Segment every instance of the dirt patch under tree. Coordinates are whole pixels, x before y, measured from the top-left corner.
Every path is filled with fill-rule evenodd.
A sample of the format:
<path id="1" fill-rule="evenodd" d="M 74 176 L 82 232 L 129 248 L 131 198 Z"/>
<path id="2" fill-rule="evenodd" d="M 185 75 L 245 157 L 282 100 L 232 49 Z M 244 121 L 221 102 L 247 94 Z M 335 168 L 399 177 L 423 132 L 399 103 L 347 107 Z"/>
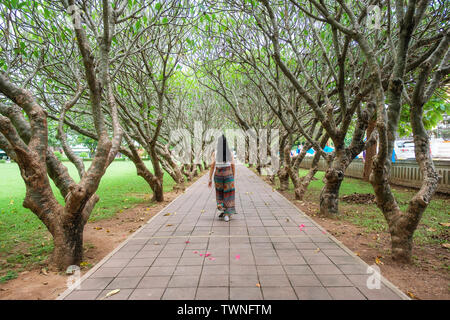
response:
<path id="1" fill-rule="evenodd" d="M 340 199 L 348 203 L 359 204 L 371 204 L 375 203 L 375 195 L 369 193 L 363 194 L 357 193 L 352 194 L 340 197 L 342 198 Z"/>

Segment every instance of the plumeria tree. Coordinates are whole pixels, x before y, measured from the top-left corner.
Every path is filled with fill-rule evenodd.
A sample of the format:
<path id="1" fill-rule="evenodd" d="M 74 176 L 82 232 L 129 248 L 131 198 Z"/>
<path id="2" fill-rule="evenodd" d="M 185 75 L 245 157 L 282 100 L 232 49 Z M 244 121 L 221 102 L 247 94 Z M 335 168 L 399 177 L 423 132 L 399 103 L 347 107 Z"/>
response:
<path id="1" fill-rule="evenodd" d="M 83 26 L 87 20 L 76 9 L 72 16 L 74 22 L 73 29 L 65 28 L 59 36 L 68 42 L 76 40 L 76 49 L 86 83 L 78 87 L 73 95 L 60 109 L 66 110 L 72 107 L 80 97 L 83 88 L 87 89 L 92 120 L 98 140 L 95 156 L 89 169 L 85 170 L 79 166 L 80 181 L 76 183 L 48 145 L 48 130 L 47 113 L 35 94 L 26 88 L 30 83 L 41 80 L 39 74 L 43 66 L 51 63 L 46 54 L 59 44 L 53 36 L 57 37 L 58 29 L 53 27 L 60 24 L 67 18 L 66 9 L 71 6 L 75 8 L 75 1 L 57 3 L 11 2 L 6 6 L 2 6 L 7 18 L 2 32 L 5 42 L 1 61 L 5 61 L 6 71 L 0 75 L 0 91 L 2 95 L 0 123 L 0 145 L 18 165 L 26 187 L 26 193 L 23 205 L 37 215 L 53 236 L 54 246 L 52 261 L 56 267 L 61 268 L 82 262 L 83 246 L 83 229 L 99 197 L 95 194 L 101 179 L 119 149 L 122 134 L 117 117 L 117 109 L 111 94 L 111 82 L 109 76 L 112 30 L 122 12 L 113 9 L 110 2 L 105 0 L 91 10 L 97 10 L 97 22 L 101 31 L 96 38 L 91 39 Z M 107 108 L 113 119 L 113 128 L 110 133 L 105 125 L 103 107 Z M 64 198 L 64 205 L 58 202 L 51 187 L 49 177 L 53 180 Z M 98 55 L 94 55 L 91 41 L 95 42 Z M 21 50 L 15 50 L 15 43 L 23 43 Z"/>

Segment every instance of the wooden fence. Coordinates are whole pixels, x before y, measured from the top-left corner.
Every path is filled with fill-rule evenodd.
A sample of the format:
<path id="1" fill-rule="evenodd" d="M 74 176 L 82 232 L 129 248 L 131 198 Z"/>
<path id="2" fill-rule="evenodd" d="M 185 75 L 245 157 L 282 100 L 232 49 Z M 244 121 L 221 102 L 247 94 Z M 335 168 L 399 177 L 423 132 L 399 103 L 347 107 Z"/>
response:
<path id="1" fill-rule="evenodd" d="M 392 164 L 391 173 L 391 177 L 390 179 L 391 183 L 409 187 L 420 188 L 422 180 L 422 176 L 417 163 L 415 160 L 399 160 Z M 450 194 L 450 161 L 443 161 L 435 160 L 434 163 L 440 178 L 437 191 L 443 193 Z M 362 178 L 363 174 L 364 164 L 361 159 L 355 159 L 346 170 L 345 175 L 356 178 Z M 311 165 L 313 157 L 305 157 L 300 166 L 302 168 L 309 169 Z M 322 158 L 319 163 L 319 170 L 326 171 L 326 163 Z"/>

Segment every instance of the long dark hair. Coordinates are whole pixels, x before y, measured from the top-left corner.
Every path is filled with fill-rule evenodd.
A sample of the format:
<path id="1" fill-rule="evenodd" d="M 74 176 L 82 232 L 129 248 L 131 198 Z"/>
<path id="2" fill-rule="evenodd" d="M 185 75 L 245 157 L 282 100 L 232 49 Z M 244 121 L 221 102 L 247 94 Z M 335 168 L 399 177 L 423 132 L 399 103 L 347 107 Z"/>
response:
<path id="1" fill-rule="evenodd" d="M 225 136 L 226 135 L 221 135 L 218 139 L 218 141 L 216 151 L 216 162 L 219 163 L 226 163 L 231 161 L 232 159 L 231 151 L 230 151 L 227 140 Z"/>

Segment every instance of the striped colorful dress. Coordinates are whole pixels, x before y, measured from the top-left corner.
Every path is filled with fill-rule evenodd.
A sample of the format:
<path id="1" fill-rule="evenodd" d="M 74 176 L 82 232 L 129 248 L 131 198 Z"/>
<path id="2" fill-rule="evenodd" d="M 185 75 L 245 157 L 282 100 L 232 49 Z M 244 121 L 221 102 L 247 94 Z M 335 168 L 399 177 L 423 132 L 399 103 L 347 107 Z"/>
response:
<path id="1" fill-rule="evenodd" d="M 231 166 L 226 166 L 224 167 L 216 167 L 214 178 L 216 193 L 216 198 L 217 206 L 219 210 L 223 210 L 225 214 L 236 214 L 235 205 L 235 193 L 234 178 Z"/>

